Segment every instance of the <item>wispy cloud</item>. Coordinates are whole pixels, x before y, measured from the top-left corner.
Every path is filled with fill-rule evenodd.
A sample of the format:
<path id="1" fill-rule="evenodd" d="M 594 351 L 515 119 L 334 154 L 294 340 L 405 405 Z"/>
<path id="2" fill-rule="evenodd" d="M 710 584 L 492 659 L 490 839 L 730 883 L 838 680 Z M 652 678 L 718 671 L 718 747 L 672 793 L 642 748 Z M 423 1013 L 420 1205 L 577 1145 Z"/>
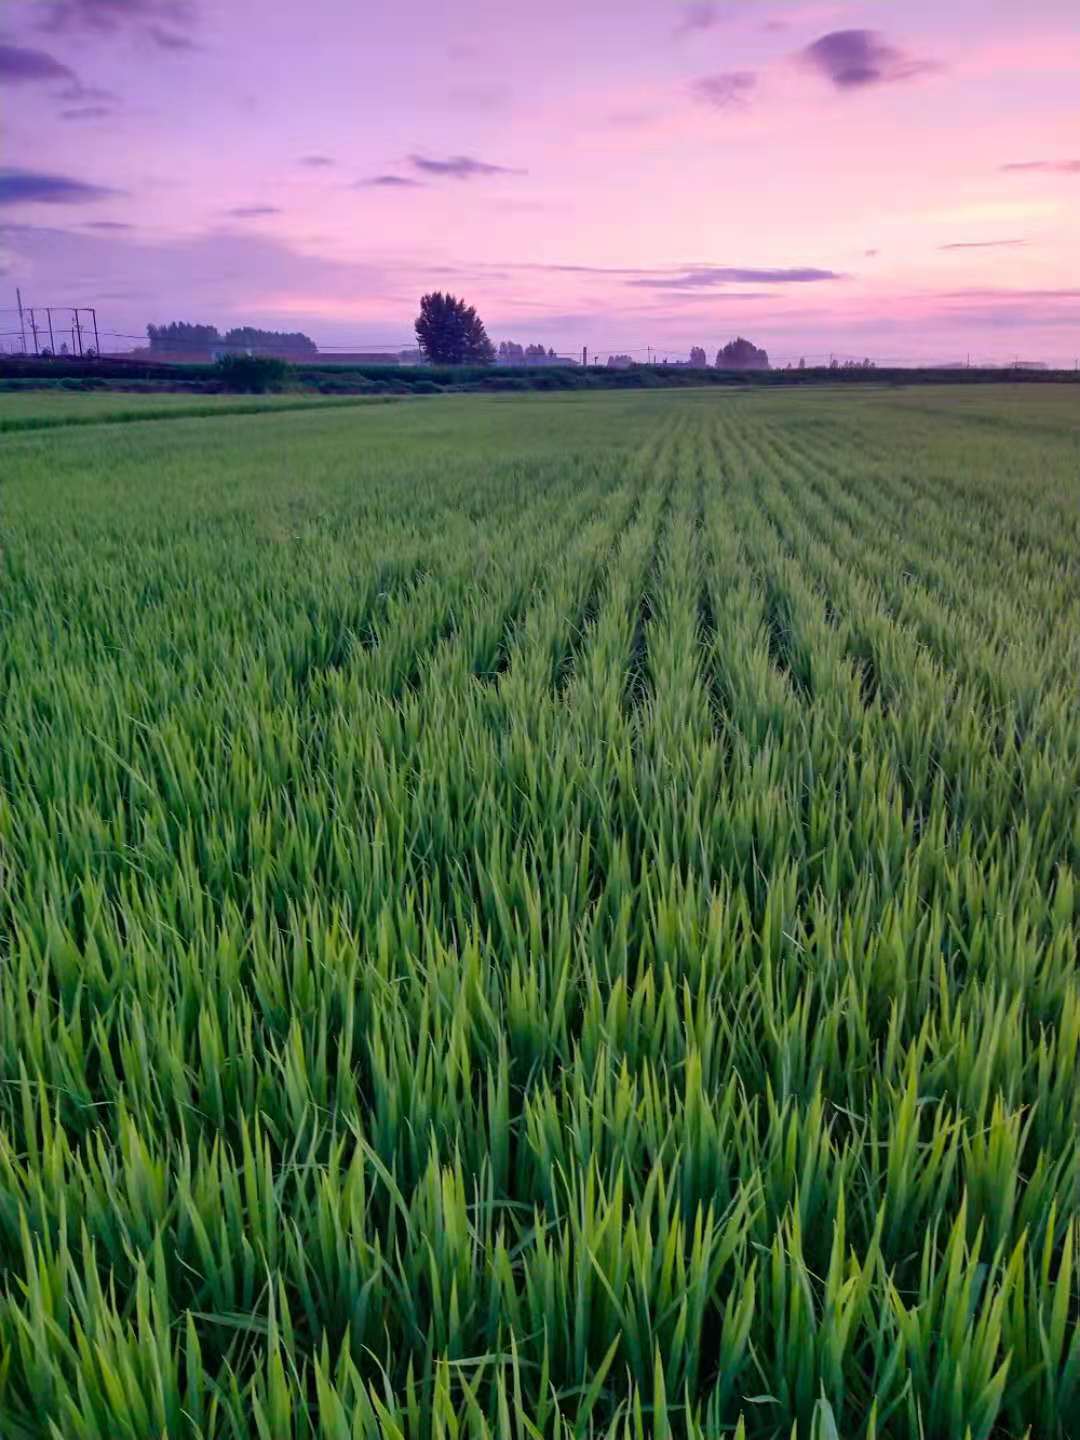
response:
<path id="1" fill-rule="evenodd" d="M 0 207 L 22 203 L 76 204 L 93 202 L 118 195 L 118 191 L 71 177 L 13 168 L 0 169 Z"/>
<path id="2" fill-rule="evenodd" d="M 107 220 L 85 222 L 85 228 L 105 232 L 118 232 L 129 231 L 134 228 L 131 223 Z"/>
<path id="3" fill-rule="evenodd" d="M 74 72 L 67 66 L 45 51 L 0 43 L 0 82 L 12 84 L 58 81 L 76 82 Z"/>
<path id="4" fill-rule="evenodd" d="M 299 163 L 304 166 L 311 168 L 324 168 L 332 166 L 336 163 L 333 158 L 329 156 L 321 154 L 310 154 L 300 158 Z"/>
<path id="5" fill-rule="evenodd" d="M 275 215 L 282 213 L 280 208 L 272 205 L 258 204 L 257 205 L 243 206 L 231 208 L 226 212 L 230 217 L 241 219 L 257 218 Z"/>
<path id="6" fill-rule="evenodd" d="M 109 34 L 125 29 L 148 30 L 155 26 L 167 26 L 171 32 L 188 28 L 195 22 L 196 8 L 192 0 L 52 0 L 41 7 L 43 12 L 42 29 L 56 32 L 85 31 Z"/>
<path id="7" fill-rule="evenodd" d="M 64 102 L 87 104 L 114 103 L 118 99 L 114 93 L 105 88 L 93 86 L 85 86 L 76 80 L 59 93 L 58 98 Z"/>
<path id="8" fill-rule="evenodd" d="M 1008 248 L 1018 247 L 1027 245 L 1028 241 L 1024 238 L 1014 238 L 1001 240 L 983 241 L 952 242 L 938 246 L 939 250 L 946 251 L 981 249 Z"/>
<path id="9" fill-rule="evenodd" d="M 692 90 L 698 99 L 716 109 L 740 108 L 746 105 L 756 86 L 756 75 L 749 71 L 731 71 L 701 77 L 693 83 Z"/>
<path id="10" fill-rule="evenodd" d="M 1080 174 L 1080 159 L 1066 159 L 1064 160 L 1037 160 L 1006 163 L 1000 167 L 1003 172 L 1027 172 L 1069 174 Z"/>
<path id="11" fill-rule="evenodd" d="M 423 187 L 423 182 L 414 178 L 390 173 L 385 173 L 357 182 L 355 188 L 419 188 Z"/>
<path id="12" fill-rule="evenodd" d="M 692 269 L 680 274 L 668 274 L 648 275 L 626 281 L 631 286 L 656 289 L 702 289 L 737 284 L 763 284 L 768 285 L 801 284 L 842 279 L 842 275 L 835 271 L 813 267 L 768 268 L 748 267 L 705 267 L 698 269 Z"/>
<path id="13" fill-rule="evenodd" d="M 156 46 L 161 49 L 174 52 L 192 52 L 201 48 L 196 41 L 188 35 L 176 30 L 168 29 L 159 25 L 152 25 L 147 28 L 147 34 Z"/>
<path id="14" fill-rule="evenodd" d="M 480 160 L 473 157 L 460 155 L 441 159 L 436 159 L 413 153 L 409 158 L 411 164 L 422 173 L 434 176 L 462 180 L 469 180 L 480 177 L 503 175 L 517 175 L 526 173 L 520 170 Z"/>
<path id="15" fill-rule="evenodd" d="M 112 113 L 108 106 L 100 105 L 91 105 L 64 110 L 60 112 L 60 118 L 65 121 L 72 122 L 79 122 L 100 120 L 109 117 Z"/>
<path id="16" fill-rule="evenodd" d="M 936 62 L 916 57 L 887 42 L 879 32 L 866 29 L 850 29 L 828 32 L 798 53 L 802 62 L 823 75 L 838 89 L 849 90 L 912 79 L 940 68 Z"/>
<path id="17" fill-rule="evenodd" d="M 718 6 L 713 3 L 689 3 L 684 6 L 682 15 L 674 30 L 676 36 L 711 30 L 720 23 L 722 17 Z"/>

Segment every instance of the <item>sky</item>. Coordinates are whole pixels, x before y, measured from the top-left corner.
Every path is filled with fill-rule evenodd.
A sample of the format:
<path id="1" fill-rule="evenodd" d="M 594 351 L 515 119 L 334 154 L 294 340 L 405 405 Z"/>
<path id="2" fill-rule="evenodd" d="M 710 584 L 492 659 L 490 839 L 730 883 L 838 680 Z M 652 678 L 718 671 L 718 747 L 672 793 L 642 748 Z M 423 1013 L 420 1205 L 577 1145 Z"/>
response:
<path id="1" fill-rule="evenodd" d="M 135 345 L 148 322 L 187 321 L 305 331 L 324 347 L 406 346 L 422 292 L 448 289 L 476 305 L 493 339 L 550 345 L 561 353 L 685 355 L 692 344 L 713 351 L 739 333 L 766 347 L 774 363 L 837 356 L 901 363 L 1039 359 L 1072 366 L 1080 355 L 1080 4 L 1071 0 L 659 0 L 306 0 L 4 0 L 0 5 L 0 332 L 13 330 L 16 286 L 28 305 L 96 305 L 105 349 Z"/>

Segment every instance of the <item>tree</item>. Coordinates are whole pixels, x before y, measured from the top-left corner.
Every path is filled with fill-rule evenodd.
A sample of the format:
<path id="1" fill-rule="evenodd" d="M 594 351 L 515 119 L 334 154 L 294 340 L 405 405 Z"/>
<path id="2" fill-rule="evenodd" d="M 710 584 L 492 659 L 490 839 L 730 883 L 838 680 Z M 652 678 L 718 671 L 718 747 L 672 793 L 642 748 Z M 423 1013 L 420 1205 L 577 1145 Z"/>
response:
<path id="1" fill-rule="evenodd" d="M 607 361 L 607 367 L 615 369 L 627 369 L 632 367 L 634 363 L 632 357 L 628 354 L 618 354 L 614 355 L 609 355 Z"/>
<path id="2" fill-rule="evenodd" d="M 421 296 L 420 313 L 415 323 L 415 334 L 426 359 L 435 364 L 492 364 L 495 359 L 495 350 L 474 307 L 467 306 L 464 300 L 438 291 Z"/>
<path id="3" fill-rule="evenodd" d="M 148 324 L 146 328 L 151 351 L 178 351 L 205 350 L 220 343 L 221 338 L 216 325 L 183 322 L 172 322 L 166 325 Z"/>
<path id="4" fill-rule="evenodd" d="M 770 369 L 767 351 L 760 349 L 741 336 L 723 347 L 717 354 L 716 367 L 720 369 L 742 371 Z"/>
<path id="5" fill-rule="evenodd" d="M 705 350 L 699 346 L 693 346 L 690 351 L 689 362 L 692 367 L 697 368 L 706 368 L 708 363 Z"/>
<path id="6" fill-rule="evenodd" d="M 255 354 L 287 356 L 298 358 L 310 357 L 318 354 L 317 346 L 308 336 L 300 332 L 280 332 L 246 326 L 234 328 L 226 332 L 223 343 L 228 346 L 252 351 Z"/>
<path id="7" fill-rule="evenodd" d="M 504 341 L 499 343 L 498 352 L 498 357 L 504 364 L 513 365 L 519 365 L 524 363 L 525 356 L 523 348 L 520 344 L 515 342 Z"/>

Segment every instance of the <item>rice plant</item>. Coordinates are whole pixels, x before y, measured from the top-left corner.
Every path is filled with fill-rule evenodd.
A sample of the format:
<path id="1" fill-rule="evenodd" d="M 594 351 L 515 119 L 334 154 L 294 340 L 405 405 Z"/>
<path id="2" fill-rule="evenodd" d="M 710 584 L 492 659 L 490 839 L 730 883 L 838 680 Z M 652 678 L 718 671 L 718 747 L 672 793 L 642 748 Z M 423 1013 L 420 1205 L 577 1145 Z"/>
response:
<path id="1" fill-rule="evenodd" d="M 1069 389 L 447 397 L 413 405 L 190 416 L 183 408 L 0 435 L 0 1435 L 5 1440 L 572 1440 L 720 1440 L 1061 1440 L 1080 1435 L 1080 717 L 1080 429 Z"/>

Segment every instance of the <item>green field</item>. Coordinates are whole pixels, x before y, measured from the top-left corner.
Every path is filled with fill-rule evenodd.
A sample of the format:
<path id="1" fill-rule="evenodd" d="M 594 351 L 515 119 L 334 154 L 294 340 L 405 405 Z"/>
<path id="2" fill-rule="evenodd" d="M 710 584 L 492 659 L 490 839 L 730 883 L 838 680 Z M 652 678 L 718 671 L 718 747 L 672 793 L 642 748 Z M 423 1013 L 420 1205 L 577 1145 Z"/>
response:
<path id="1" fill-rule="evenodd" d="M 294 394 L 266 395 L 191 394 L 163 392 L 143 394 L 120 391 L 72 392 L 58 388 L 0 392 L 0 433 L 104 423 L 122 423 L 145 419 L 171 419 L 255 413 L 267 410 L 301 410 L 320 407 L 367 405 L 385 402 L 386 397 L 311 397 Z"/>
<path id="2" fill-rule="evenodd" d="M 1080 391 L 1043 387 L 429 398 L 416 403 L 109 423 L 0 435 L 0 1435 L 5 1440 L 532 1440 L 572 1436 L 936 1440 L 1080 1437 Z"/>

